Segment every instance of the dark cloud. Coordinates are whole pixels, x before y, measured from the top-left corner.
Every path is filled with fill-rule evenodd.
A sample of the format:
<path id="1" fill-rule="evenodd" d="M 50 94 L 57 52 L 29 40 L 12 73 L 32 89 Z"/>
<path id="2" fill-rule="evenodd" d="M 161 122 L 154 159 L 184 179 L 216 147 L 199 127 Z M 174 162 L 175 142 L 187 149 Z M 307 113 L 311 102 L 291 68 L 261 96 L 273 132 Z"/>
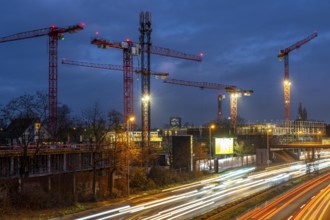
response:
<path id="1" fill-rule="evenodd" d="M 314 31 L 319 31 L 319 37 L 290 54 L 290 76 L 292 81 L 291 110 L 292 119 L 296 117 L 296 110 L 300 101 L 306 106 L 312 119 L 330 121 L 329 111 L 330 105 L 327 101 L 328 87 L 329 51 L 327 46 L 330 39 L 330 32 L 328 22 L 330 15 L 328 11 L 330 3 L 324 0 L 316 1 L 264 1 L 260 0 L 244 1 L 157 1 L 145 0 L 141 1 L 87 0 L 39 0 L 23 1 L 13 0 L 0 2 L 1 24 L 1 36 L 47 27 L 51 25 L 64 26 L 85 22 L 85 30 L 75 34 L 66 34 L 64 41 L 59 42 L 59 61 L 63 58 L 99 63 L 122 64 L 122 51 L 116 49 L 100 50 L 89 43 L 97 30 L 102 37 L 115 41 L 121 41 L 128 37 L 137 42 L 139 35 L 139 12 L 148 10 L 152 12 L 152 41 L 155 45 L 195 54 L 204 51 L 205 57 L 202 63 L 157 56 L 152 56 L 152 70 L 160 72 L 169 72 L 173 78 L 186 80 L 232 84 L 245 89 L 252 89 L 256 92 L 252 96 L 239 99 L 239 114 L 249 121 L 279 120 L 283 118 L 283 90 L 282 85 L 284 64 L 277 59 L 278 51 L 287 47 L 309 35 Z M 34 93 L 38 90 L 48 91 L 48 43 L 46 37 L 31 39 L 1 44 L 0 62 L 1 66 L 0 83 L 0 104 L 4 105 L 11 99 L 27 92 Z M 59 64 L 59 101 L 68 105 L 78 114 L 84 109 L 98 101 L 105 110 L 115 109 L 123 111 L 123 79 L 121 72 L 76 67 Z M 217 95 L 222 91 L 212 91 L 166 84 L 159 79 L 152 79 L 151 85 L 153 98 L 152 111 L 152 127 L 167 124 L 170 116 L 181 116 L 183 121 L 199 125 L 216 118 L 217 104 Z M 136 75 L 134 80 L 135 104 L 136 113 L 140 118 L 141 79 Z M 224 115 L 229 116 L 229 97 L 224 100 Z M 134 59 L 135 65 L 139 64 L 138 59 Z"/>

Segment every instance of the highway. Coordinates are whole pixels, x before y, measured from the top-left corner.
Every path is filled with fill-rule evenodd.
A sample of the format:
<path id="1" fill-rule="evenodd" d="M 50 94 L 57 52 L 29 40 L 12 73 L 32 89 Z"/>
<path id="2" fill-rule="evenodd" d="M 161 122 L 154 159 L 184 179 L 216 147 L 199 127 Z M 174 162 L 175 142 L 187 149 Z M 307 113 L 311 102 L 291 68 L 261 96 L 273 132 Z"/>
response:
<path id="1" fill-rule="evenodd" d="M 239 218 L 240 220 L 255 219 L 272 219 L 276 220 L 281 219 L 292 219 L 294 213 L 301 208 L 305 206 L 306 201 L 310 200 L 313 196 L 330 183 L 330 173 L 325 177 L 319 178 L 304 184 L 287 193 L 286 193 L 277 199 L 264 205 L 264 206 L 259 207 L 243 216 L 243 217 Z"/>
<path id="2" fill-rule="evenodd" d="M 292 178 L 304 175 L 306 172 L 306 165 L 301 163 L 293 163 L 289 166 L 285 166 L 273 167 L 268 170 L 260 172 L 256 172 L 254 167 L 240 169 L 222 174 L 216 177 L 170 189 L 165 190 L 159 194 L 142 198 L 130 200 L 124 203 L 97 212 L 85 214 L 75 215 L 74 219 L 85 220 L 96 219 L 100 220 L 111 219 L 134 219 L 159 220 L 164 219 L 168 220 L 173 219 L 190 219 L 197 216 L 234 201 L 279 184 Z M 330 166 L 330 160 L 323 159 L 319 163 L 319 169 Z M 73 219 L 72 216 L 67 219 Z"/>
<path id="3" fill-rule="evenodd" d="M 330 184 L 323 189 L 315 196 L 311 197 L 311 198 L 307 203 L 302 206 L 301 207 L 300 211 L 290 219 L 303 220 L 313 219 L 324 220 L 328 220 L 330 215 L 330 202 L 329 204 L 330 198 Z"/>

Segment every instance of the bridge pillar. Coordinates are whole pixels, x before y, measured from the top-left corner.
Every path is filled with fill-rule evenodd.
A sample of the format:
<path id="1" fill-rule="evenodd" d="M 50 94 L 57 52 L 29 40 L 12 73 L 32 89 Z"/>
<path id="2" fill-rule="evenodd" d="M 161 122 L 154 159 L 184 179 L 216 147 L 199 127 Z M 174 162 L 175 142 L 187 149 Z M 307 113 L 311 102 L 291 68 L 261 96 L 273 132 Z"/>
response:
<path id="1" fill-rule="evenodd" d="M 306 157 L 306 161 L 310 161 L 311 159 L 311 153 L 310 148 L 306 148 L 305 153 L 306 151 L 306 156 L 305 154 Z"/>

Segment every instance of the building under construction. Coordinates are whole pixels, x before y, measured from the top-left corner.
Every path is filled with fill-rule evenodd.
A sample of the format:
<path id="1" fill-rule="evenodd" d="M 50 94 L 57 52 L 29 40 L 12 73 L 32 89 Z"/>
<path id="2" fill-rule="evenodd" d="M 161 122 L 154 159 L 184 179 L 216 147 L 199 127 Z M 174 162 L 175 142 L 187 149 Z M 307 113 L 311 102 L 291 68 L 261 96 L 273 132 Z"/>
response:
<path id="1" fill-rule="evenodd" d="M 291 121 L 287 127 L 285 122 L 275 123 L 260 123 L 241 126 L 237 128 L 237 136 L 264 136 L 268 135 L 272 137 L 277 144 L 285 144 L 295 142 L 316 142 L 321 141 L 326 134 L 326 123 L 317 121 L 302 121 L 296 120 L 298 121 Z"/>

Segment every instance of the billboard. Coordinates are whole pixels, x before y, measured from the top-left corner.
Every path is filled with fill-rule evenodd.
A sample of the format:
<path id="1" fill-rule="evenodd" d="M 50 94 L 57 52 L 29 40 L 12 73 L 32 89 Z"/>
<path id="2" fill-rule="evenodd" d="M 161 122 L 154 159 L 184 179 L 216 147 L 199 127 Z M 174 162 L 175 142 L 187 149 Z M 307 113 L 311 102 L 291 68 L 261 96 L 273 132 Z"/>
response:
<path id="1" fill-rule="evenodd" d="M 233 154 L 234 149 L 233 146 L 233 138 L 215 138 L 215 155 Z"/>

